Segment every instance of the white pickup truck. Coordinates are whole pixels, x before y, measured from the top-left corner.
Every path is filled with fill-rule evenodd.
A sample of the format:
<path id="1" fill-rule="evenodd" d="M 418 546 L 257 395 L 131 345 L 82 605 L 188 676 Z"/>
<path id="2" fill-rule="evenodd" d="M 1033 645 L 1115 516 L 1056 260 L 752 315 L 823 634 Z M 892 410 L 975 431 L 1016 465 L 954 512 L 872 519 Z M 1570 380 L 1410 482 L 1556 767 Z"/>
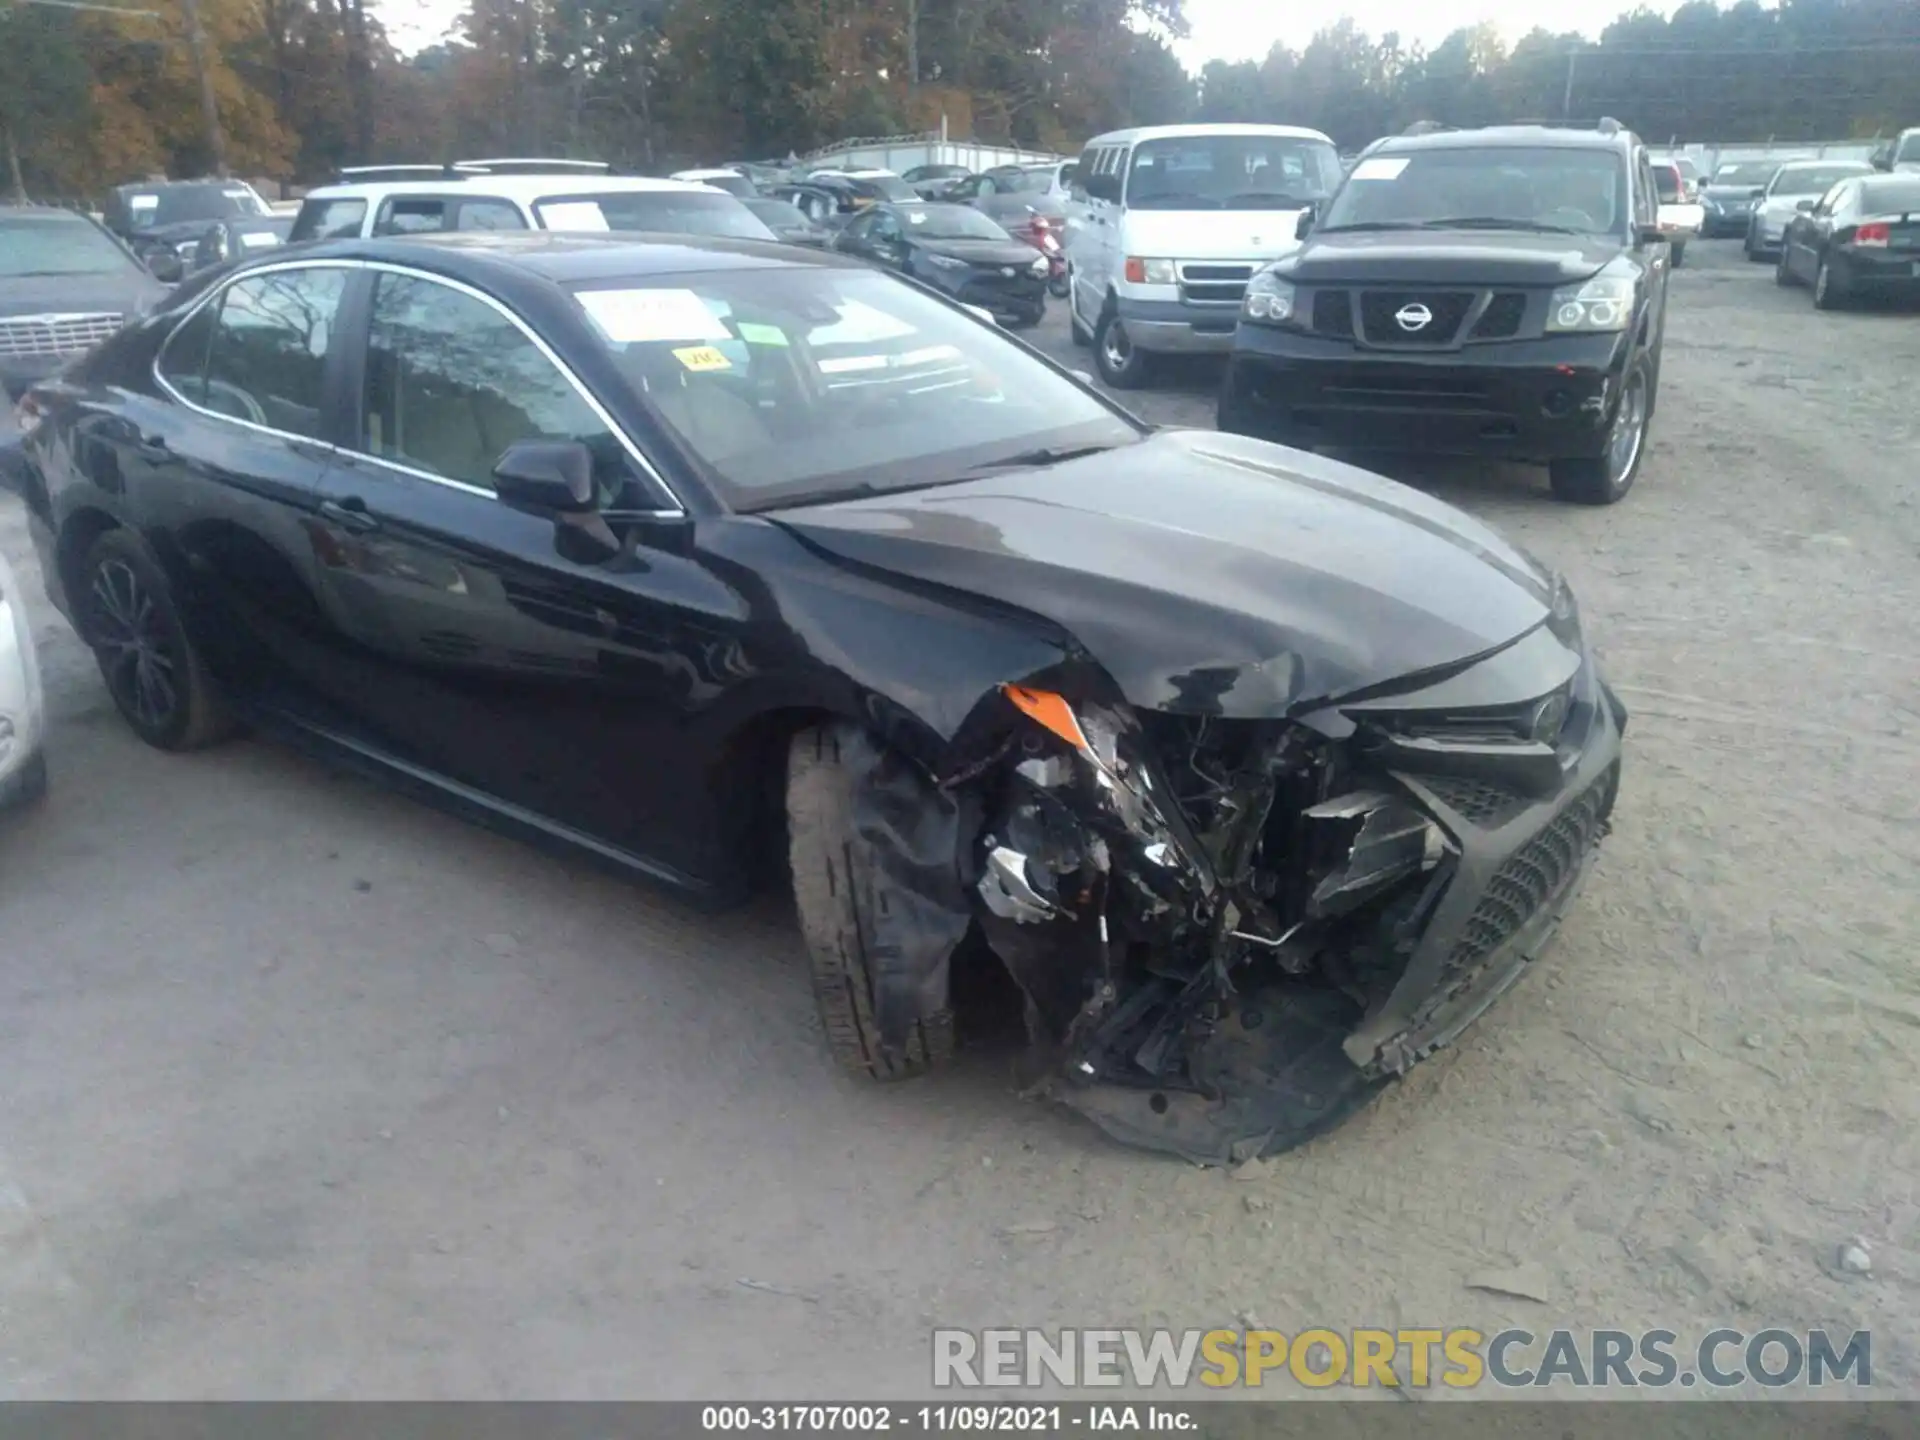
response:
<path id="1" fill-rule="evenodd" d="M 1692 193 L 1679 168 L 1669 162 L 1655 162 L 1652 166 L 1658 200 L 1658 224 L 1669 241 L 1672 265 L 1677 268 L 1683 264 L 1686 245 L 1704 228 L 1705 208 Z"/>

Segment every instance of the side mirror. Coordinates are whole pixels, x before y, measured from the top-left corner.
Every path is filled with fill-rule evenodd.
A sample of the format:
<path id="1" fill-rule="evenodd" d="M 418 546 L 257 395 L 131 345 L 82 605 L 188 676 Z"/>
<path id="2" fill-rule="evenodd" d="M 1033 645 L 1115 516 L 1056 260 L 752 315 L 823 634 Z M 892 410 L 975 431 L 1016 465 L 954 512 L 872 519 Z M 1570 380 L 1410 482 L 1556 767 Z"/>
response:
<path id="1" fill-rule="evenodd" d="M 184 275 L 184 264 L 175 252 L 165 249 L 153 249 L 145 256 L 144 263 L 151 274 L 162 283 L 171 285 L 179 283 Z"/>
<path id="2" fill-rule="evenodd" d="M 1815 207 L 1817 202 L 1811 198 L 1804 198 L 1796 202 L 1795 208 L 1798 213 L 1807 213 L 1812 211 Z"/>
<path id="3" fill-rule="evenodd" d="M 1304 241 L 1309 235 L 1316 217 L 1316 207 L 1310 205 L 1301 211 L 1297 219 L 1294 232 L 1296 240 Z"/>
<path id="4" fill-rule="evenodd" d="M 493 467 L 496 493 L 501 502 L 512 509 L 543 518 L 590 513 L 598 507 L 593 478 L 593 457 L 587 446 L 579 441 L 521 440 L 509 446 Z"/>

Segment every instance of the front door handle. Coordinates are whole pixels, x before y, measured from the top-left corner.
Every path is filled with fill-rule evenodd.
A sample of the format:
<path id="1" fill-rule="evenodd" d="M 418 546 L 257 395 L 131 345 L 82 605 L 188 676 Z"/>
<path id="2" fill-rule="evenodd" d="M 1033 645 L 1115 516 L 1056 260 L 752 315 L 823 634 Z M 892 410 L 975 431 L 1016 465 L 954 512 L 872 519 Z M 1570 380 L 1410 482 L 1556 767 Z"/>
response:
<path id="1" fill-rule="evenodd" d="M 152 463 L 164 463 L 172 459 L 172 454 L 164 435 L 154 434 L 141 437 L 135 447 L 140 457 Z"/>
<path id="2" fill-rule="evenodd" d="M 353 533 L 367 533 L 379 529 L 381 522 L 368 511 L 364 502 L 355 496 L 340 501 L 326 500 L 319 505 L 319 512 L 322 517 Z"/>

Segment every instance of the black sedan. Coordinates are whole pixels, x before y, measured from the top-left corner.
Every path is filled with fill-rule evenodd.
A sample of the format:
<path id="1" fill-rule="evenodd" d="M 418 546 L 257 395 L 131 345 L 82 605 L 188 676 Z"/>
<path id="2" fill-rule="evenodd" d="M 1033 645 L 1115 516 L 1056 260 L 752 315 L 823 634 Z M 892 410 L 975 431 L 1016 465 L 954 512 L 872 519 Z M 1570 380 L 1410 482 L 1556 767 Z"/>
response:
<path id="1" fill-rule="evenodd" d="M 37 206 L 0 206 L 0 488 L 17 478 L 18 440 L 13 403 L 34 384 L 115 333 L 128 319 L 150 310 L 166 297 L 168 288 L 143 268 L 126 246 L 89 217 L 72 211 Z"/>
<path id="2" fill-rule="evenodd" d="M 1034 1042 L 1060 1097 L 1120 1137 L 1214 1162 L 1292 1143 L 1327 1126 L 1468 1024 L 1539 953 L 1591 862 L 1615 798 L 1624 714 L 1601 680 L 1566 585 L 1486 526 L 1413 490 L 1330 461 L 1227 435 L 1154 431 L 963 308 L 865 267 L 767 243 L 536 234 L 327 242 L 213 271 L 28 398 L 29 520 L 50 591 L 92 649 L 126 723 L 164 751 L 210 744 L 240 721 L 482 821 L 717 902 L 788 872 L 832 1051 L 856 1074 L 893 1079 L 940 1063 L 955 1047 L 950 972 L 993 951 L 1026 993 Z"/>
<path id="3" fill-rule="evenodd" d="M 1861 176 L 1844 180 L 1797 214 L 1786 226 L 1775 278 L 1783 285 L 1808 283 L 1816 307 L 1829 310 L 1866 297 L 1920 297 L 1920 173 Z"/>
<path id="4" fill-rule="evenodd" d="M 1001 225 L 967 206 L 935 203 L 879 204 L 846 225 L 834 239 L 834 248 L 926 283 L 965 303 L 981 307 L 1012 329 L 1037 325 L 1045 314 L 1049 262 L 1039 250 L 1012 237 Z"/>

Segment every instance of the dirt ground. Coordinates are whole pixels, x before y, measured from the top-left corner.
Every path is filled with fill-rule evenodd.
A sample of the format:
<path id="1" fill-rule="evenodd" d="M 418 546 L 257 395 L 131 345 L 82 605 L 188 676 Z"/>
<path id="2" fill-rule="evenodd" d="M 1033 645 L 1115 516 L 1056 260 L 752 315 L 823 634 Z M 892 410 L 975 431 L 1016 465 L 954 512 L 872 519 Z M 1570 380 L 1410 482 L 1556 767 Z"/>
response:
<path id="1" fill-rule="evenodd" d="M 42 600 L 36 612 L 53 706 L 52 800 L 0 835 L 0 1397 L 913 1396 L 928 1387 L 931 1325 L 1357 1325 L 1871 1328 L 1877 1386 L 1920 1393 L 1920 1035 L 1920 630 L 1920 314 L 1821 314 L 1727 244 L 1697 244 L 1673 286 L 1661 401 L 1637 491 L 1607 511 L 1555 505 L 1539 472 L 1388 467 L 1493 522 L 1569 572 L 1631 719 L 1624 798 L 1600 867 L 1546 962 L 1465 1036 L 1347 1127 L 1246 1181 L 1121 1149 L 1069 1115 L 1016 1098 L 1004 1049 L 976 1049 L 951 1076 L 880 1090 L 840 1077 L 820 1045 L 789 910 L 777 901 L 719 920 L 463 825 L 254 741 L 175 759 L 134 742 L 72 635 Z M 1153 420 L 1209 424 L 1216 370 L 1192 365 L 1131 403 Z M 1523 1261 L 1545 1267 L 1546 1304 L 1466 1288 L 1475 1272 Z M 17 503 L 0 506 L 0 547 L 35 580 Z M 1872 1254 L 1870 1276 L 1839 1275 L 1834 1248 L 1858 1235 Z M 1074 356 L 1056 315 L 1042 341 Z"/>

